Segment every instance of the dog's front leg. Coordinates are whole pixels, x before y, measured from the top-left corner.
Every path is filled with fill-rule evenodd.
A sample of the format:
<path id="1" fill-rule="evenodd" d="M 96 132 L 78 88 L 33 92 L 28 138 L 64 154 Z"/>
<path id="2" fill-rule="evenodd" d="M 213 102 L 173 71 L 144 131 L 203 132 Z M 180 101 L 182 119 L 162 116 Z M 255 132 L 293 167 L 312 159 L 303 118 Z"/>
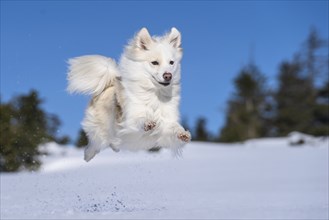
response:
<path id="1" fill-rule="evenodd" d="M 187 143 L 191 141 L 191 135 L 189 131 L 187 130 L 183 130 L 185 131 L 179 131 L 177 134 L 177 138 L 183 142 Z"/>
<path id="2" fill-rule="evenodd" d="M 126 131 L 139 132 L 145 133 L 146 132 L 154 131 L 159 125 L 157 122 L 151 115 L 144 112 L 139 112 L 141 113 L 134 112 L 136 113 L 125 120 L 124 125 Z"/>
<path id="3" fill-rule="evenodd" d="M 144 128 L 144 131 L 150 131 L 154 130 L 157 125 L 157 123 L 153 120 L 145 120 L 143 128 Z"/>
<path id="4" fill-rule="evenodd" d="M 181 147 L 187 143 L 191 140 L 191 136 L 190 132 L 186 130 L 178 123 L 172 123 L 172 124 L 165 126 L 161 127 L 162 131 L 162 135 L 160 137 L 158 141 L 159 146 L 163 147 L 176 149 Z"/>
<path id="5" fill-rule="evenodd" d="M 191 135 L 189 131 L 184 129 L 181 125 L 178 124 L 175 130 L 174 135 L 177 138 L 181 141 L 185 143 L 187 143 L 191 141 Z"/>

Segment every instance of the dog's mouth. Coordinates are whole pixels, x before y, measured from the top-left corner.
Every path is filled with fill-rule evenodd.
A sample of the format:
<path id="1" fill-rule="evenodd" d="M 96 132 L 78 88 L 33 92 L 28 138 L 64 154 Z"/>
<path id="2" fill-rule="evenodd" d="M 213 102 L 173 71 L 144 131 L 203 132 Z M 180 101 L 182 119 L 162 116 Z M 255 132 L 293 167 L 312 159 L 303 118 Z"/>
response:
<path id="1" fill-rule="evenodd" d="M 157 82 L 160 84 L 164 86 L 166 86 L 170 85 L 170 82 Z"/>

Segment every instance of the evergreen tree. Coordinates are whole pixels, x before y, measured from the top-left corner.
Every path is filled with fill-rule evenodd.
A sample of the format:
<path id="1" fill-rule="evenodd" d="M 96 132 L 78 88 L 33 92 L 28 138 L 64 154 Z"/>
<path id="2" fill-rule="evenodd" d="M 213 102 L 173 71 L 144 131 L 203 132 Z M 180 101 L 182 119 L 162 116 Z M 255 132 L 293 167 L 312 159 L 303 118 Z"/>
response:
<path id="1" fill-rule="evenodd" d="M 88 138 L 86 134 L 83 129 L 80 129 L 78 137 L 76 142 L 75 145 L 80 148 L 80 147 L 84 147 L 88 145 Z"/>
<path id="2" fill-rule="evenodd" d="M 265 113 L 267 105 L 266 102 L 268 93 L 265 88 L 265 77 L 254 64 L 250 64 L 241 70 L 234 82 L 236 91 L 234 95 L 228 103 L 228 106 L 226 122 L 220 133 L 219 141 L 228 142 L 242 141 L 247 139 L 265 136 L 267 132 L 265 125 Z"/>
<path id="3" fill-rule="evenodd" d="M 312 107 L 313 113 L 312 117 L 313 117 L 311 125 L 306 131 L 308 133 L 314 135 L 329 135 L 328 133 L 329 126 L 328 122 L 329 114 L 329 98 L 328 93 L 329 81 L 328 77 L 329 71 L 328 42 L 320 37 L 316 29 L 312 28 L 308 37 L 305 43 L 305 48 L 302 52 L 304 55 L 303 62 L 306 76 L 308 77 L 310 83 L 313 88 L 312 93 L 314 97 L 313 100 Z M 327 78 L 327 82 L 326 80 L 325 84 L 323 78 Z"/>
<path id="4" fill-rule="evenodd" d="M 301 75 L 303 65 L 299 61 L 295 61 L 291 63 L 287 62 L 282 63 L 280 68 L 279 79 L 279 87 L 277 92 L 275 96 L 277 106 L 275 124 L 277 128 L 277 136 L 285 136 L 292 131 L 307 132 L 312 123 L 313 117 L 313 111 L 315 98 L 313 88 L 308 78 Z"/>
<path id="5" fill-rule="evenodd" d="M 311 129 L 311 133 L 317 136 L 329 136 L 329 80 L 327 80 L 327 81 L 323 86 L 318 89 L 316 99 L 316 105 L 314 109 L 314 125 L 312 131 Z"/>
<path id="6" fill-rule="evenodd" d="M 19 96 L 14 98 L 8 103 L 1 103 L 0 108 L 0 123 L 1 127 L 0 146 L 0 171 L 10 172 L 21 169 L 36 170 L 40 165 L 40 161 L 37 156 L 41 153 L 38 150 L 38 145 L 49 141 L 53 141 L 57 139 L 56 132 L 60 123 L 59 119 L 53 115 L 48 115 L 41 107 L 42 101 L 36 91 L 32 90 L 29 94 Z"/>
<path id="7" fill-rule="evenodd" d="M 289 62 L 285 62 L 281 64 L 278 80 L 279 80 L 279 87 L 275 95 L 276 105 L 276 115 L 274 119 L 278 136 L 284 136 L 293 131 L 298 131 L 315 135 L 328 135 L 328 109 L 329 103 L 325 97 L 326 93 L 326 86 L 319 88 L 318 87 L 320 77 L 328 77 L 328 50 L 322 50 L 327 43 L 319 37 L 315 29 L 312 29 L 302 49 L 297 55 L 293 61 Z"/>
<path id="8" fill-rule="evenodd" d="M 13 171 L 17 170 L 21 166 L 21 162 L 17 160 L 17 152 L 15 149 L 11 149 L 15 142 L 14 136 L 15 128 L 10 124 L 14 124 L 14 120 L 13 115 L 14 111 L 11 105 L 7 104 L 2 104 L 1 102 L 0 109 L 0 171 Z"/>
<path id="9" fill-rule="evenodd" d="M 193 140 L 198 141 L 209 141 L 209 134 L 207 130 L 206 125 L 207 122 L 205 118 L 203 117 L 201 117 L 197 119 L 195 129 Z"/>

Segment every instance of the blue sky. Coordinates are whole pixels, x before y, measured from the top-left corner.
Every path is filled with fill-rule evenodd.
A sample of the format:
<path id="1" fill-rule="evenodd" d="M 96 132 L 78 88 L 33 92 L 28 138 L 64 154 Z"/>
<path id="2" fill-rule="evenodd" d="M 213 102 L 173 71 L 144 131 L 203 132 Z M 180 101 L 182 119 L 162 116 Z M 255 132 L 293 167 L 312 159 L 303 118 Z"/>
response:
<path id="1" fill-rule="evenodd" d="M 196 118 L 200 116 L 206 117 L 208 129 L 216 135 L 224 124 L 226 103 L 233 91 L 233 81 L 240 69 L 252 59 L 268 79 L 269 87 L 274 87 L 279 63 L 293 56 L 307 36 L 311 26 L 314 26 L 322 37 L 328 39 L 328 1 L 309 1 L 1 1 L 1 97 L 5 102 L 15 95 L 28 92 L 32 88 L 38 90 L 45 101 L 43 106 L 47 111 L 58 115 L 63 123 L 58 134 L 67 134 L 76 138 L 89 97 L 66 94 L 66 83 L 67 60 L 72 57 L 90 54 L 99 54 L 118 59 L 125 44 L 140 28 L 147 27 L 152 35 L 161 35 L 174 26 L 181 31 L 184 53 L 182 64 L 182 92 L 181 113 L 188 121 L 190 126 L 194 125 Z"/>

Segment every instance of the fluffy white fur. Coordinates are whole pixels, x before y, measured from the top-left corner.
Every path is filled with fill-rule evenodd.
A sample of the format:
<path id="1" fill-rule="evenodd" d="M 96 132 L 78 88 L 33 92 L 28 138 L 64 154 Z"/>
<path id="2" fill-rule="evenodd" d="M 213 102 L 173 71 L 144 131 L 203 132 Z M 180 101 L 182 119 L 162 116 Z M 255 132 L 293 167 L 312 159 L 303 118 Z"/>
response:
<path id="1" fill-rule="evenodd" d="M 142 28 L 128 44 L 125 49 L 118 66 L 113 59 L 102 56 L 93 55 L 78 57 L 69 60 L 68 91 L 73 92 L 92 95 L 92 99 L 86 111 L 82 125 L 89 139 L 89 144 L 85 150 L 85 160 L 89 161 L 102 149 L 110 147 L 115 151 L 122 149 L 136 150 L 157 147 L 169 148 L 178 153 L 183 145 L 190 141 L 191 137 L 190 132 L 186 131 L 179 123 L 180 81 L 180 62 L 182 57 L 181 36 L 177 28 L 172 28 L 170 32 L 160 37 L 151 37 L 146 28 Z M 164 73 L 172 75 L 171 80 L 165 79 Z"/>

